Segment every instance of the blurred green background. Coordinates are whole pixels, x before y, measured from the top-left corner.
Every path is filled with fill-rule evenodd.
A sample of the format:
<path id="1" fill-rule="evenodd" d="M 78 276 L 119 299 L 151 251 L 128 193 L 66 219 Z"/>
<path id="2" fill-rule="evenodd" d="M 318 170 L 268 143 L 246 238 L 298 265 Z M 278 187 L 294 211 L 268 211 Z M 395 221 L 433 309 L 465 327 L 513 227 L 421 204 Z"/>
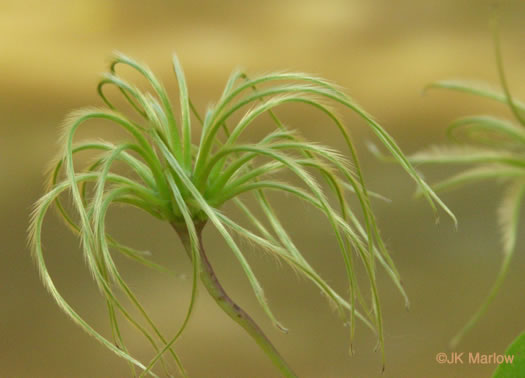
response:
<path id="1" fill-rule="evenodd" d="M 218 97 L 228 74 L 239 65 L 251 74 L 285 69 L 311 72 L 339 83 L 394 136 L 406 153 L 443 141 L 446 124 L 456 117 L 473 113 L 509 115 L 502 106 L 448 92 L 430 92 L 422 97 L 423 86 L 437 79 L 466 78 L 497 82 L 489 24 L 493 1 L 449 0 L 366 0 L 194 1 L 190 2 L 79 0 L 18 1 L 0 0 L 0 276 L 0 377 L 128 377 L 128 366 L 85 334 L 62 314 L 40 283 L 26 244 L 26 230 L 32 205 L 42 193 L 47 162 L 56 154 L 61 121 L 73 108 L 102 104 L 95 91 L 98 75 L 106 70 L 111 51 L 118 50 L 149 64 L 176 98 L 176 86 L 169 59 L 175 50 L 182 61 L 193 100 L 201 109 Z M 383 235 L 395 259 L 412 302 L 410 312 L 383 272 L 378 273 L 385 318 L 386 370 L 382 376 L 380 354 L 374 351 L 375 337 L 359 323 L 352 357 L 348 357 L 348 331 L 313 286 L 244 243 L 247 255 L 265 287 L 275 313 L 291 332 L 286 336 L 273 329 L 260 310 L 238 265 L 211 229 L 204 234 L 211 259 L 226 289 L 259 323 L 301 377 L 488 377 L 495 366 L 440 365 L 435 362 L 436 353 L 446 351 L 448 341 L 481 303 L 499 268 L 501 253 L 495 215 L 501 187 L 485 183 L 441 196 L 458 216 L 459 230 L 441 213 L 438 226 L 428 204 L 413 198 L 414 185 L 399 167 L 376 161 L 363 145 L 374 138 L 364 123 L 351 113 L 340 110 L 356 141 L 370 188 L 392 199 L 393 203 L 374 203 Z M 173 334 L 181 323 L 188 300 L 191 280 L 190 264 L 171 228 L 135 211 L 124 209 L 112 213 L 109 228 L 122 240 L 153 253 L 154 258 L 177 271 L 171 276 L 148 271 L 122 260 L 124 273 L 167 335 Z M 191 377 L 276 377 L 276 370 L 246 334 L 219 310 L 204 290 L 199 296 L 196 314 L 177 347 Z M 44 230 L 45 252 L 55 282 L 73 306 L 103 333 L 109 336 L 105 305 L 91 282 L 76 241 L 52 215 Z M 459 347 L 462 352 L 500 353 L 523 328 L 523 237 L 519 240 L 516 260 L 501 291 L 486 316 Z M 276 206 L 307 258 L 335 288 L 344 293 L 344 270 L 327 226 L 299 204 L 281 199 Z M 503 54 L 514 94 L 525 96 L 523 1 L 501 2 Z M 308 138 L 342 148 L 338 135 L 325 120 L 291 105 L 278 113 Z M 130 350 L 146 360 L 152 356 L 144 340 L 129 332 Z M 447 173 L 439 170 L 424 170 L 430 181 Z M 103 130 L 95 126 L 81 135 L 95 137 Z"/>

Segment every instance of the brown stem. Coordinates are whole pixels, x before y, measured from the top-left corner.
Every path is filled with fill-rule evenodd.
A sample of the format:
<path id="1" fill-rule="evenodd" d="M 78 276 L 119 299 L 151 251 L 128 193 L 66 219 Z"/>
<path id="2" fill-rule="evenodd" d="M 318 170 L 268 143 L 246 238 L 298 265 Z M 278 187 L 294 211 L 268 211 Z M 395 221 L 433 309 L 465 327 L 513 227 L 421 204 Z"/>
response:
<path id="1" fill-rule="evenodd" d="M 195 226 L 197 232 L 199 244 L 199 253 L 201 262 L 200 271 L 200 276 L 203 283 L 208 292 L 222 309 L 228 315 L 251 335 L 257 343 L 264 351 L 285 377 L 296 377 L 296 376 L 264 333 L 247 312 L 237 305 L 226 292 L 220 283 L 207 257 L 202 240 L 202 233 L 205 223 L 196 223 Z M 192 255 L 190 239 L 186 226 L 173 223 L 172 226 L 178 234 L 183 244 L 188 255 L 192 260 Z"/>

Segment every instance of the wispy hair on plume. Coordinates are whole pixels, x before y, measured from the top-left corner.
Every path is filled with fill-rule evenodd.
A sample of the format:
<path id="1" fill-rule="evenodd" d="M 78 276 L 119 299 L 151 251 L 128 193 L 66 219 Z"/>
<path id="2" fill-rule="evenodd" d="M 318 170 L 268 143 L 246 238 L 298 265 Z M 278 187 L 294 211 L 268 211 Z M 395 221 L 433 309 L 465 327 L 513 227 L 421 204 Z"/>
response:
<path id="1" fill-rule="evenodd" d="M 216 229 L 238 261 L 260 305 L 272 323 L 279 329 L 285 331 L 271 310 L 261 285 L 233 235 L 238 235 L 289 265 L 319 288 L 350 326 L 349 337 L 353 339 L 357 319 L 376 332 L 381 350 L 384 346 L 381 307 L 376 280 L 377 264 L 387 273 L 408 303 L 398 272 L 382 241 L 370 202 L 371 193 L 366 188 L 357 155 L 348 131 L 334 111 L 333 106 L 353 111 L 366 121 L 381 142 L 416 182 L 433 207 L 437 204 L 453 217 L 451 213 L 417 173 L 394 141 L 385 130 L 336 86 L 320 78 L 301 73 L 276 72 L 250 78 L 241 71 L 233 71 L 218 101 L 201 116 L 191 102 L 184 73 L 177 57 L 172 59 L 179 90 L 179 115 L 162 84 L 148 67 L 118 52 L 97 87 L 105 107 L 84 109 L 73 113 L 67 118 L 60 141 L 62 150 L 52 165 L 47 193 L 36 203 L 30 226 L 31 247 L 43 282 L 63 311 L 88 333 L 125 360 L 142 375 L 154 375 L 159 361 L 168 374 L 167 356 L 174 361 L 182 375 L 188 375 L 174 347 L 193 313 L 199 279 L 224 311 L 245 328 L 285 376 L 295 375 L 249 316 L 227 296 L 207 259 L 202 241 L 202 229 L 207 223 Z M 119 253 L 149 267 L 162 271 L 167 269 L 150 260 L 149 255 L 118 242 L 106 231 L 106 214 L 114 204 L 132 206 L 170 224 L 179 235 L 193 266 L 192 291 L 185 318 L 177 333 L 169 338 L 163 335 L 119 271 L 114 256 Z M 112 332 L 111 337 L 103 336 L 85 321 L 65 300 L 55 285 L 45 263 L 41 234 L 44 218 L 52 205 L 79 239 L 87 267 L 106 301 Z M 331 259 L 340 257 L 345 267 L 348 283 L 347 292 L 338 294 L 304 257 L 269 200 L 268 192 L 285 193 L 317 211 L 330 224 L 341 256 L 325 256 Z M 318 110 L 340 133 L 347 146 L 345 153 L 306 140 L 278 119 L 274 110 L 291 102 Z M 75 134 L 86 123 L 103 121 L 125 131 L 129 137 L 127 141 L 115 143 L 99 140 L 76 142 Z M 145 336 L 155 355 L 148 364 L 139 362 L 126 347 L 119 323 L 124 318 Z M 262 116 L 274 129 L 255 143 L 242 141 L 241 135 Z M 117 73 L 118 66 L 127 66 L 142 75 L 149 84 L 148 91 L 140 90 Z M 120 112 L 104 92 L 108 85 L 116 88 L 131 108 L 129 116 Z M 355 260 L 363 262 L 369 285 L 370 297 L 357 286 Z M 225 202 L 231 202 L 244 218 L 245 226 L 219 210 Z M 80 167 L 76 154 L 87 150 L 96 156 L 86 167 Z M 295 177 L 292 184 L 279 178 L 278 172 L 286 172 Z M 63 195 L 69 196 L 74 206 L 63 206 Z M 349 197 L 357 198 L 358 208 L 350 208 Z M 127 173 L 115 168 L 116 161 L 127 166 Z M 191 135 L 200 132 L 199 142 L 195 144 Z"/>

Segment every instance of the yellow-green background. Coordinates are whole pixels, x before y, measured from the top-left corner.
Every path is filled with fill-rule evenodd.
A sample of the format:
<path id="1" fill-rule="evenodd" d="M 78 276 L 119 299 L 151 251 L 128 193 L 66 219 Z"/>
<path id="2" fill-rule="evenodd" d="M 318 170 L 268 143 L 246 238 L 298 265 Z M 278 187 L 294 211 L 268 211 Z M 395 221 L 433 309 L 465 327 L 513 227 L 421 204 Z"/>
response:
<path id="1" fill-rule="evenodd" d="M 43 193 L 43 173 L 56 151 L 61 121 L 70 110 L 87 105 L 102 105 L 94 87 L 113 50 L 119 50 L 151 65 L 176 99 L 176 88 L 169 57 L 176 50 L 185 68 L 191 96 L 201 109 L 218 97 L 229 72 L 241 65 L 251 74 L 285 69 L 312 72 L 339 83 L 394 136 L 406 153 L 444 140 L 445 124 L 456 117 L 473 113 L 508 114 L 502 106 L 448 92 L 433 92 L 421 97 L 422 88 L 431 81 L 446 78 L 476 78 L 497 83 L 488 22 L 494 1 L 450 0 L 387 0 L 187 1 L 32 0 L 22 1 L 0 0 L 0 377 L 126 377 L 129 367 L 70 322 L 43 289 L 26 245 L 26 229 L 33 202 Z M 447 342 L 482 301 L 498 269 L 501 255 L 495 216 L 501 187 L 484 183 L 442 196 L 459 217 L 458 232 L 443 213 L 439 226 L 426 203 L 413 199 L 414 185 L 399 167 L 377 162 L 363 146 L 374 137 L 360 119 L 340 109 L 357 143 L 369 186 L 394 200 L 391 204 L 374 203 L 385 240 L 393 254 L 413 305 L 409 312 L 383 271 L 378 274 L 385 319 L 386 368 L 383 377 L 487 377 L 495 366 L 440 365 L 435 362 L 435 354 L 446 350 Z M 225 287 L 257 320 L 301 377 L 381 377 L 380 354 L 374 351 L 375 337 L 358 324 L 354 357 L 348 357 L 348 331 L 312 284 L 242 244 L 264 286 L 275 313 L 290 329 L 288 336 L 278 333 L 263 316 L 237 263 L 211 230 L 205 234 L 210 257 Z M 122 261 L 126 275 L 166 334 L 174 334 L 183 317 L 190 287 L 190 265 L 171 229 L 132 210 L 113 211 L 109 226 L 117 235 L 139 248 L 152 250 L 154 257 L 177 271 L 175 276 L 156 274 Z M 194 319 L 176 348 L 192 377 L 273 377 L 278 375 L 261 351 L 240 328 L 218 310 L 205 292 L 201 292 Z M 45 228 L 45 250 L 51 273 L 67 299 L 102 332 L 109 336 L 104 304 L 85 270 L 77 242 L 52 215 Z M 459 347 L 460 352 L 500 353 L 523 328 L 523 238 L 509 277 L 487 315 Z M 332 237 L 316 212 L 282 199 L 275 204 L 307 257 L 328 281 L 344 293 L 344 271 Z M 525 95 L 523 2 L 501 2 L 503 53 L 514 93 Z M 338 134 L 321 118 L 297 106 L 280 109 L 278 113 L 310 139 L 343 148 Z M 132 333 L 128 338 L 131 350 L 144 360 L 152 356 L 144 340 Z M 112 135 L 96 125 L 81 136 Z M 427 170 L 429 178 L 439 177 L 443 171 Z"/>

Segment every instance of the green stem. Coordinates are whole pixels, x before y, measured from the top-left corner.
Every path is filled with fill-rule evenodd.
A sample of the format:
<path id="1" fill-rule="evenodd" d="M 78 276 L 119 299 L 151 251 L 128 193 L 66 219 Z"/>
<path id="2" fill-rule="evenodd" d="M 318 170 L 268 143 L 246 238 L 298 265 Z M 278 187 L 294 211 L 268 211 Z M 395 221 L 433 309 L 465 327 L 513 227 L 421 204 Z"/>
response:
<path id="1" fill-rule="evenodd" d="M 502 284 L 506 277 L 510 263 L 512 259 L 512 253 L 510 253 L 505 255 L 503 262 L 497 277 L 487 297 L 478 310 L 470 319 L 467 323 L 456 335 L 450 342 L 450 348 L 455 349 L 465 334 L 467 334 L 476 324 L 479 320 L 485 313 L 490 304 L 493 300 L 498 292 Z"/>
<path id="2" fill-rule="evenodd" d="M 200 273 L 201 280 L 207 290 L 223 311 L 248 332 L 280 371 L 284 377 L 297 377 L 261 329 L 250 316 L 229 297 L 220 283 L 207 257 L 202 240 L 202 233 L 205 223 L 196 223 L 195 227 L 198 235 L 200 260 L 201 260 Z M 189 235 L 185 225 L 171 224 L 178 234 L 191 260 L 191 247 Z"/>

